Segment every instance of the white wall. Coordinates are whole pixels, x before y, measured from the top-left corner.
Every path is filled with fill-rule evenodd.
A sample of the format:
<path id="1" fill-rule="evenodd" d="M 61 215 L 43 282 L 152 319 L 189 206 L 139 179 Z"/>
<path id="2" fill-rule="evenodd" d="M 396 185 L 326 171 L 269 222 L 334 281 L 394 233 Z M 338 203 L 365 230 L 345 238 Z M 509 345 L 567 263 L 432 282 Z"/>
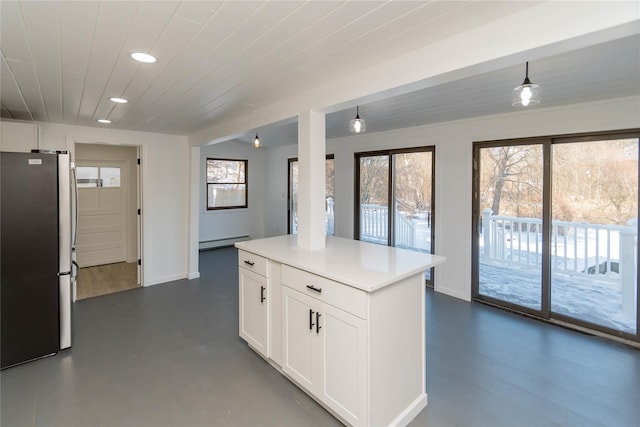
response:
<path id="1" fill-rule="evenodd" d="M 32 123 L 0 121 L 0 151 L 16 152 L 27 151 L 38 148 L 38 126 Z"/>
<path id="2" fill-rule="evenodd" d="M 252 239 L 264 237 L 264 215 L 265 201 L 264 196 L 267 185 L 265 181 L 265 149 L 261 148 L 257 149 L 246 143 L 235 140 L 201 147 L 200 154 L 200 167 L 201 173 L 199 197 L 199 238 L 200 242 L 244 236 L 248 236 Z M 206 158 L 215 158 L 239 160 L 248 160 L 248 208 L 238 209 L 207 210 L 206 201 Z"/>
<path id="3" fill-rule="evenodd" d="M 539 108 L 519 111 L 507 114 L 378 133 L 366 133 L 361 135 L 327 141 L 327 153 L 335 153 L 335 205 L 336 235 L 353 239 L 354 211 L 354 153 L 380 149 L 431 146 L 436 146 L 435 235 L 436 254 L 447 256 L 447 262 L 436 269 L 435 290 L 466 300 L 471 299 L 471 238 L 472 142 L 479 141 L 622 129 L 640 128 L 640 97 L 634 97 L 596 103 L 575 105 L 550 109 Z M 271 236 L 286 233 L 286 217 L 287 157 L 296 157 L 297 147 L 291 146 L 270 149 L 266 158 L 268 188 L 266 193 L 265 220 L 265 236 Z"/>
<path id="4" fill-rule="evenodd" d="M 189 150 L 186 137 L 152 133 L 125 131 L 44 123 L 38 123 L 40 130 L 40 149 L 68 150 L 75 156 L 74 149 L 76 143 L 129 145 L 141 147 L 142 171 L 143 252 L 143 285 L 147 286 L 187 277 L 188 260 L 189 164 Z M 2 150 L 27 152 L 34 148 L 33 139 L 5 141 L 4 135 L 13 135 L 20 132 L 12 129 L 23 128 L 26 124 L 2 121 Z"/>

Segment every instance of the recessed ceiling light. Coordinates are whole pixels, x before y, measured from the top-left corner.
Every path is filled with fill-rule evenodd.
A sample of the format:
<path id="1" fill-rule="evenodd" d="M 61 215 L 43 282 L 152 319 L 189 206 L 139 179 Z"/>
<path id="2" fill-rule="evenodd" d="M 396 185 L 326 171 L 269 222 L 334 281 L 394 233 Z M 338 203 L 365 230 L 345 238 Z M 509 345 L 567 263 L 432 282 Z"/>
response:
<path id="1" fill-rule="evenodd" d="M 112 122 L 111 121 L 107 119 L 98 119 L 97 121 L 100 123 L 108 124 Z"/>
<path id="2" fill-rule="evenodd" d="M 134 60 L 145 63 L 152 63 L 156 62 L 156 58 L 153 56 L 147 53 L 141 52 L 135 52 L 131 54 L 131 56 Z"/>
<path id="3" fill-rule="evenodd" d="M 109 99 L 113 102 L 118 103 L 127 103 L 128 101 L 127 99 L 116 97 L 112 97 Z"/>

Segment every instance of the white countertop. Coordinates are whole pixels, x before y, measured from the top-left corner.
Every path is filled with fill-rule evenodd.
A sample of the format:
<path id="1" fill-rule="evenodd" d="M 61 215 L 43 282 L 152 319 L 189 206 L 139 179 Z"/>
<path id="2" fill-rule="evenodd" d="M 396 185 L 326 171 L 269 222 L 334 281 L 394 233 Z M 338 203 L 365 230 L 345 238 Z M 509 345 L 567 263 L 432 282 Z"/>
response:
<path id="1" fill-rule="evenodd" d="M 447 261 L 445 257 L 354 240 L 330 236 L 326 236 L 326 245 L 324 249 L 311 251 L 297 247 L 297 239 L 294 234 L 235 243 L 237 248 L 340 282 L 367 292 L 371 292 Z"/>

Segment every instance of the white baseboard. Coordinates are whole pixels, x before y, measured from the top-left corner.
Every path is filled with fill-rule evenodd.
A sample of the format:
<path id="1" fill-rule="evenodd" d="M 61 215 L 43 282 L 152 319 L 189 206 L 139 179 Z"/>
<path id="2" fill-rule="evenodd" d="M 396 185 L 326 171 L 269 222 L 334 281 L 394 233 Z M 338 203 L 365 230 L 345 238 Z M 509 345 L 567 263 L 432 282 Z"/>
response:
<path id="1" fill-rule="evenodd" d="M 185 274 L 176 274 L 172 275 L 169 275 L 156 278 L 146 281 L 145 280 L 144 287 L 160 284 L 177 280 L 184 279 L 187 277 Z"/>
<path id="2" fill-rule="evenodd" d="M 198 272 L 188 273 L 188 278 L 189 280 L 196 279 L 200 277 L 200 273 Z"/>
<path id="3" fill-rule="evenodd" d="M 434 289 L 437 292 L 463 300 L 469 302 L 471 301 L 470 295 L 466 295 L 458 290 L 439 286 L 436 285 Z"/>
<path id="4" fill-rule="evenodd" d="M 427 406 L 428 402 L 428 397 L 426 393 L 422 393 L 422 394 L 393 420 L 388 424 L 391 426 L 406 426 L 411 421 Z"/>

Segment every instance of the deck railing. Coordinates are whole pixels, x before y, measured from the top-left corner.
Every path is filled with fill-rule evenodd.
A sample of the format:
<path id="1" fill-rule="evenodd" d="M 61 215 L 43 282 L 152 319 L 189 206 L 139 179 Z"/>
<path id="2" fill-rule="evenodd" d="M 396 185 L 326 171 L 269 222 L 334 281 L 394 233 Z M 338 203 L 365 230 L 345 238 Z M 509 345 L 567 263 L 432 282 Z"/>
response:
<path id="1" fill-rule="evenodd" d="M 388 242 L 388 216 L 389 214 L 387 205 L 362 204 L 360 207 L 360 221 L 361 239 L 363 240 L 384 243 Z M 412 221 L 404 216 L 396 208 L 395 215 L 395 226 L 394 230 L 395 236 L 395 246 L 402 247 L 415 247 L 415 227 Z"/>
<path id="2" fill-rule="evenodd" d="M 583 276 L 620 284 L 622 288 L 624 306 L 635 301 L 637 228 L 633 226 L 629 226 L 553 221 L 551 227 L 551 270 L 575 276 Z M 487 263 L 535 266 L 542 264 L 542 241 L 543 237 L 542 220 L 537 218 L 530 218 L 492 215 L 491 209 L 487 208 L 482 213 L 481 261 Z"/>
<path id="3" fill-rule="evenodd" d="M 330 197 L 326 199 L 326 203 L 325 222 L 326 234 L 331 235 L 335 235 L 335 225 L 334 198 Z"/>

